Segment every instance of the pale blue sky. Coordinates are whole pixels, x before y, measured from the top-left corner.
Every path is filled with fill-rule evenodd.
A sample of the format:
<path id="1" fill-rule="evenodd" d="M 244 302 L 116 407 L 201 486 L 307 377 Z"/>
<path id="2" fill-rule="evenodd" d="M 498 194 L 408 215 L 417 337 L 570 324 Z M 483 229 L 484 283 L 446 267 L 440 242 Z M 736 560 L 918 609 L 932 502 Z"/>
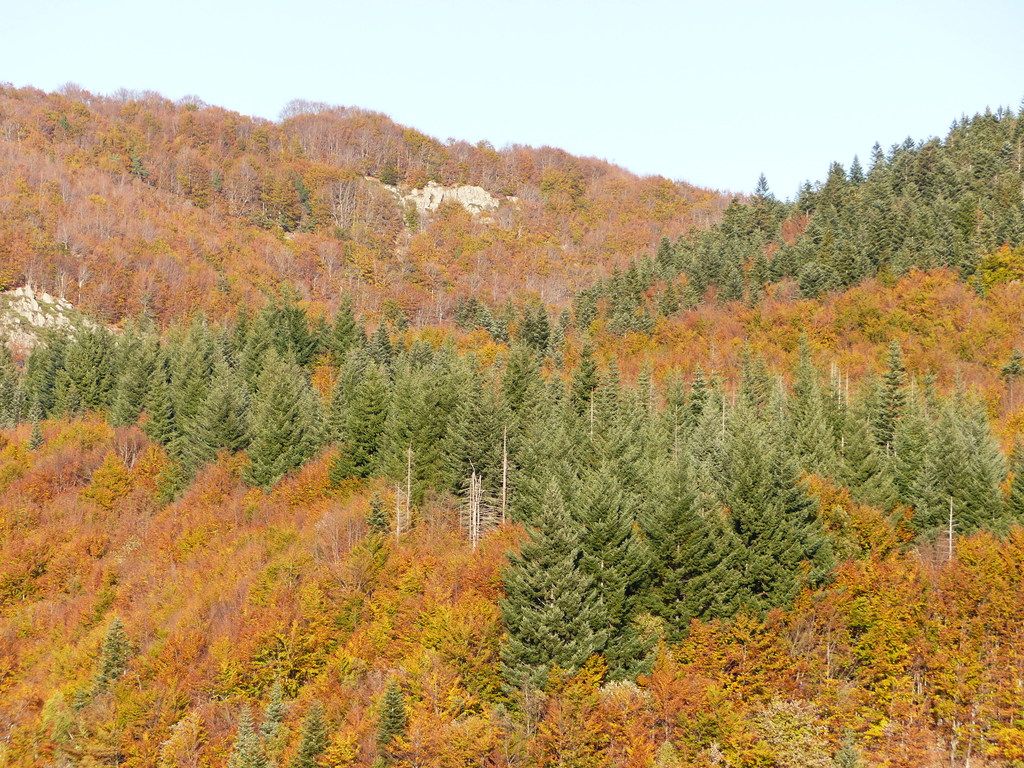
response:
<path id="1" fill-rule="evenodd" d="M 69 81 L 103 94 L 121 87 L 156 90 L 173 99 L 189 94 L 244 113 L 276 118 L 285 102 L 297 98 L 372 108 L 441 138 L 552 145 L 611 160 L 640 173 L 656 173 L 712 187 L 749 192 L 763 170 L 777 195 L 790 198 L 803 178 L 822 179 L 830 161 L 866 155 L 876 139 L 883 144 L 944 134 L 953 118 L 999 104 L 1018 107 L 1024 91 L 1024 3 L 1010 0 L 867 2 L 772 0 L 764 2 L 569 2 L 526 0 L 515 2 L 403 2 L 180 0 L 160 4 L 143 0 L 35 0 L 29 3 L 0 0 L 0 80 L 52 90 Z"/>

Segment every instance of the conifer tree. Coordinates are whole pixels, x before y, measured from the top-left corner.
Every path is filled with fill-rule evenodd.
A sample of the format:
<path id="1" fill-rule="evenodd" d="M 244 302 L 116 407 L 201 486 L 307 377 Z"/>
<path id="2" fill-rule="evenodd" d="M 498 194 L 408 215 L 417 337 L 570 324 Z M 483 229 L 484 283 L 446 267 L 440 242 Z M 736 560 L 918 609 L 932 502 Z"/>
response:
<path id="1" fill-rule="evenodd" d="M 899 497 L 893 481 L 889 463 L 885 460 L 860 414 L 848 412 L 843 422 L 842 441 L 842 458 L 843 464 L 840 476 L 855 500 L 862 503 L 872 505 L 884 510 L 890 510 Z"/>
<path id="2" fill-rule="evenodd" d="M 548 487 L 527 541 L 518 555 L 512 555 L 504 576 L 506 597 L 500 603 L 507 633 L 501 649 L 502 673 L 511 688 L 543 688 L 553 666 L 574 672 L 592 655 L 604 651 L 607 635 L 607 620 L 604 614 L 603 598 L 589 572 L 582 564 L 582 531 L 566 510 L 558 487 L 552 482 Z"/>
<path id="3" fill-rule="evenodd" d="M 234 453 L 244 449 L 248 445 L 250 430 L 248 419 L 248 397 L 243 384 L 222 358 L 215 365 L 209 392 L 196 414 L 187 432 L 184 451 L 187 461 L 193 469 L 212 460 L 220 450 L 225 450 Z"/>
<path id="4" fill-rule="evenodd" d="M 182 433 L 179 428 L 166 369 L 162 361 L 158 361 L 151 375 L 145 403 L 147 418 L 143 430 L 151 439 L 167 448 L 172 455 L 176 456 L 180 455 Z"/>
<path id="5" fill-rule="evenodd" d="M 351 299 L 346 296 L 342 300 L 336 313 L 327 338 L 326 343 L 337 365 L 341 365 L 346 359 L 352 349 L 362 346 L 365 342 L 365 332 L 355 316 Z"/>
<path id="6" fill-rule="evenodd" d="M 328 742 L 328 737 L 322 705 L 314 704 L 307 715 L 302 728 L 299 747 L 290 764 L 290 768 L 317 768 L 319 758 L 326 749 Z"/>
<path id="7" fill-rule="evenodd" d="M 44 437 L 42 431 L 41 424 L 38 418 L 34 418 L 33 423 L 32 430 L 30 435 L 29 446 L 31 450 L 35 451 L 42 447 L 44 443 Z"/>
<path id="8" fill-rule="evenodd" d="M 801 563 L 810 563 L 809 582 L 819 583 L 832 565 L 831 549 L 816 517 L 816 505 L 801 486 L 797 469 L 787 451 L 775 441 L 767 427 L 749 407 L 740 407 L 734 417 L 724 466 L 723 501 L 729 512 L 729 525 L 740 547 L 736 565 L 740 573 L 741 599 L 757 611 L 788 604 L 800 588 Z"/>
<path id="9" fill-rule="evenodd" d="M 125 353 L 122 372 L 118 378 L 111 400 L 111 423 L 120 426 L 126 426 L 135 423 L 143 408 L 157 357 L 157 344 L 144 341 L 130 343 Z"/>
<path id="10" fill-rule="evenodd" d="M 274 743 L 282 729 L 285 714 L 284 693 L 283 685 L 280 680 L 276 680 L 271 690 L 260 731 L 261 736 L 266 744 Z"/>
<path id="11" fill-rule="evenodd" d="M 390 518 L 382 500 L 378 494 L 374 493 L 370 501 L 370 507 L 367 519 L 367 525 L 372 532 L 381 533 L 385 533 L 389 530 L 390 524 Z"/>
<path id="12" fill-rule="evenodd" d="M 598 385 L 597 367 L 590 342 L 585 342 L 582 349 L 580 360 L 572 376 L 570 392 L 571 402 L 577 413 L 585 413 L 590 407 L 593 394 Z"/>
<path id="13" fill-rule="evenodd" d="M 235 741 L 227 763 L 227 768 L 271 768 L 266 756 L 258 733 L 255 728 L 251 712 L 248 708 L 244 708 L 241 713 Z"/>
<path id="14" fill-rule="evenodd" d="M 650 660 L 653 638 L 643 636 L 635 624 L 650 577 L 651 555 L 645 543 L 637 534 L 637 514 L 609 462 L 604 461 L 584 477 L 583 485 L 573 503 L 573 514 L 582 532 L 580 542 L 583 553 L 580 566 L 592 579 L 602 599 L 606 633 L 604 652 L 612 680 L 632 677 L 645 670 Z"/>
<path id="15" fill-rule="evenodd" d="M 104 691 L 123 674 L 126 669 L 131 649 L 130 643 L 120 618 L 115 617 L 109 627 L 101 647 L 99 664 L 94 686 L 96 692 Z"/>
<path id="16" fill-rule="evenodd" d="M 881 380 L 875 405 L 874 428 L 875 438 L 878 443 L 887 453 L 891 452 L 892 444 L 897 424 L 904 411 L 906 400 L 905 386 L 906 374 L 900 345 L 894 340 L 888 348 L 887 369 Z"/>
<path id="17" fill-rule="evenodd" d="M 709 520 L 698 511 L 692 490 L 693 476 L 689 467 L 689 456 L 684 449 L 669 468 L 659 503 L 643 520 L 643 528 L 653 554 L 653 578 L 644 598 L 644 606 L 654 615 L 664 619 L 669 639 L 677 640 L 686 633 L 692 619 L 711 618 L 732 615 L 736 608 L 737 578 L 731 562 L 730 546 L 724 528 L 713 518 Z"/>
<path id="18" fill-rule="evenodd" d="M 365 478 L 377 471 L 382 434 L 387 416 L 390 399 L 388 382 L 383 370 L 378 364 L 367 365 L 353 391 L 351 401 L 344 416 L 344 433 L 338 466 L 331 465 L 332 481 L 336 482 L 350 476 Z"/>
<path id="19" fill-rule="evenodd" d="M 382 698 L 377 731 L 377 744 L 380 751 L 386 755 L 390 754 L 396 739 L 404 738 L 408 721 L 404 695 L 396 681 L 391 680 L 388 685 Z"/>
<path id="20" fill-rule="evenodd" d="M 809 344 L 805 335 L 800 339 L 799 358 L 794 377 L 792 397 L 789 402 L 789 415 L 794 449 L 804 470 L 810 473 L 826 475 L 834 471 L 836 466 L 835 437 L 832 433 L 826 415 L 826 408 L 818 377 L 818 373 L 811 360 Z"/>
<path id="21" fill-rule="evenodd" d="M 1014 448 L 1011 458 L 1012 477 L 1006 505 L 1008 522 L 1011 524 L 1024 525 L 1024 450 L 1019 443 Z"/>
<path id="22" fill-rule="evenodd" d="M 244 472 L 245 480 L 253 486 L 270 486 L 288 472 L 298 467 L 310 457 L 320 445 L 323 432 L 318 399 L 301 371 L 294 361 L 280 358 L 274 351 L 267 355 L 265 367 L 258 384 L 254 399 L 252 420 L 253 428 L 249 454 L 250 464 Z"/>

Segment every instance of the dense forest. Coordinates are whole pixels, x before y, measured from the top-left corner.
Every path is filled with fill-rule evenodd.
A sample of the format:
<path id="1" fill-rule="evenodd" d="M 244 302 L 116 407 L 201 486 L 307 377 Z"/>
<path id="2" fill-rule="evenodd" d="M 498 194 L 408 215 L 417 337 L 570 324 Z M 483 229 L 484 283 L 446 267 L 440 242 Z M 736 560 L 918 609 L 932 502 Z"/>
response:
<path id="1" fill-rule="evenodd" d="M 722 206 L 718 197 L 551 151 L 442 145 L 374 115 L 301 103 L 266 125 L 202 105 L 128 94 L 114 98 L 4 90 L 3 280 L 68 294 L 94 321 L 40 332 L 34 344 L 0 351 L 0 765 L 332 768 L 340 766 L 801 766 L 1024 766 L 1024 409 L 1018 392 L 1024 345 L 1024 120 L 1005 109 L 956 122 L 946 139 L 900 145 L 804 188 L 794 202 L 776 201 L 763 178 L 754 196 Z M 558 271 L 594 264 L 551 292 L 519 281 L 497 294 L 438 281 L 446 309 L 436 314 L 409 276 L 379 283 L 353 272 L 360 237 L 381 236 L 373 263 L 407 259 L 424 233 L 446 259 L 461 248 L 436 229 L 443 218 L 460 218 L 472 231 L 559 226 Z M 455 203 L 389 234 L 368 219 L 362 236 L 324 218 L 327 167 L 344 167 L 357 188 L 471 183 L 525 203 L 501 203 L 516 220 L 483 222 Z M 231 174 L 260 158 L 263 183 L 276 174 L 292 208 L 237 196 Z M 103 193 L 146 204 L 134 218 L 69 219 L 66 208 Z M 272 242 L 295 258 L 306 246 L 346 253 L 333 274 L 315 259 L 304 276 L 254 244 Z M 670 211 L 631 218 L 601 196 L 614 181 L 627 208 L 653 187 L 672 190 Z M 560 209 L 551 169 L 589 169 L 576 208 Z M 205 249 L 237 236 L 230 258 Z"/>

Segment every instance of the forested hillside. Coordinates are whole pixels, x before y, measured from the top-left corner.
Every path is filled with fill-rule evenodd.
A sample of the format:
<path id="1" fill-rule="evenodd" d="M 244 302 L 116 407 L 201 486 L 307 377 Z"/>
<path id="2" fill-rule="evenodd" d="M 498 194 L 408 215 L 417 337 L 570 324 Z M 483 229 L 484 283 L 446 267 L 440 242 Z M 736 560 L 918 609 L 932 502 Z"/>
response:
<path id="1" fill-rule="evenodd" d="M 341 288 L 366 312 L 378 316 L 385 302 L 401 309 L 419 324 L 449 320 L 455 301 L 471 295 L 495 303 L 534 295 L 555 303 L 651 247 L 665 234 L 674 236 L 717 219 L 725 201 L 720 195 L 660 178 L 640 178 L 607 163 L 547 148 L 512 147 L 498 151 L 485 143 L 442 142 L 365 110 L 295 102 L 277 123 L 246 117 L 193 100 L 175 104 L 154 94 L 125 93 L 103 98 L 69 86 L 61 94 L 1 87 L 0 104 L 0 289 L 26 281 L 70 300 L 111 323 L 146 311 L 163 323 L 200 310 L 211 316 L 231 315 L 239 304 L 258 303 L 285 281 L 316 306 L 333 309 Z M 451 200 L 426 213 L 404 196 L 429 184 L 478 186 L 493 199 L 494 209 L 476 213 Z"/>
<path id="2" fill-rule="evenodd" d="M 876 153 L 868 170 L 838 168 L 791 203 L 775 201 L 765 185 L 716 216 L 717 197 L 551 151 L 439 145 L 367 113 L 299 105 L 278 125 L 151 97 L 107 99 L 6 90 L 2 104 L 7 164 L 3 238 L 10 285 L 29 279 L 63 293 L 94 320 L 39 327 L 37 342 L 0 352 L 0 765 L 184 767 L 493 766 L 827 767 L 1016 766 L 1024 764 L 1024 413 L 1019 378 L 1024 374 L 1021 119 L 1007 110 L 958 122 L 946 139 Z M 318 208 L 332 167 L 391 206 L 428 182 L 478 185 L 504 200 L 488 212 L 444 202 L 424 224 L 406 207 L 397 236 L 372 218 L 347 231 Z M 474 264 L 503 270 L 492 291 L 471 289 L 448 274 L 424 291 L 420 267 L 466 256 L 465 240 L 441 236 L 454 218 L 479 232 L 547 233 L 552 247 Z M 228 175 L 260 159 L 264 182 L 276 173 L 296 208 L 234 197 Z M 588 169 L 576 208 L 552 207 L 551 169 Z M 99 205 L 85 193 L 119 201 L 117 216 L 68 221 L 66 205 Z M 348 254 L 331 270 L 296 271 L 305 249 Z M 649 188 L 672 190 L 670 208 L 645 208 Z M 351 272 L 360 247 L 384 281 Z M 407 261 L 426 240 L 437 250 L 414 270 Z M 529 253 L 551 269 L 531 285 Z M 109 149 L 118 130 L 144 143 Z M 183 177 L 184 157 L 207 170 Z M 537 161 L 534 177 L 512 162 Z"/>

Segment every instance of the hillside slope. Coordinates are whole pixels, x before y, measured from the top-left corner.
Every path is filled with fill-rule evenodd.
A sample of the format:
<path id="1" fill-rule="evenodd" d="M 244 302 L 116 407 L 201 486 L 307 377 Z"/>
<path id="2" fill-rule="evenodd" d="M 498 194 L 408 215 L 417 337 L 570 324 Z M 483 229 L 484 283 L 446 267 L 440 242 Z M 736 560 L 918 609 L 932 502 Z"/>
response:
<path id="1" fill-rule="evenodd" d="M 533 294 L 555 304 L 655 245 L 661 236 L 673 237 L 716 220 L 725 203 L 723 196 L 661 178 L 641 178 L 599 160 L 574 157 L 557 149 L 442 143 L 370 111 L 293 103 L 279 124 L 192 102 L 175 104 L 150 93 L 101 97 L 70 88 L 60 94 L 0 87 L 0 289 L 30 282 L 113 323 L 146 311 L 162 322 L 201 310 L 220 317 L 287 282 L 312 304 L 333 308 L 341 291 L 354 295 L 357 305 L 376 315 L 385 297 L 396 303 L 418 324 L 448 320 L 458 297 L 476 296 L 495 304 Z"/>

